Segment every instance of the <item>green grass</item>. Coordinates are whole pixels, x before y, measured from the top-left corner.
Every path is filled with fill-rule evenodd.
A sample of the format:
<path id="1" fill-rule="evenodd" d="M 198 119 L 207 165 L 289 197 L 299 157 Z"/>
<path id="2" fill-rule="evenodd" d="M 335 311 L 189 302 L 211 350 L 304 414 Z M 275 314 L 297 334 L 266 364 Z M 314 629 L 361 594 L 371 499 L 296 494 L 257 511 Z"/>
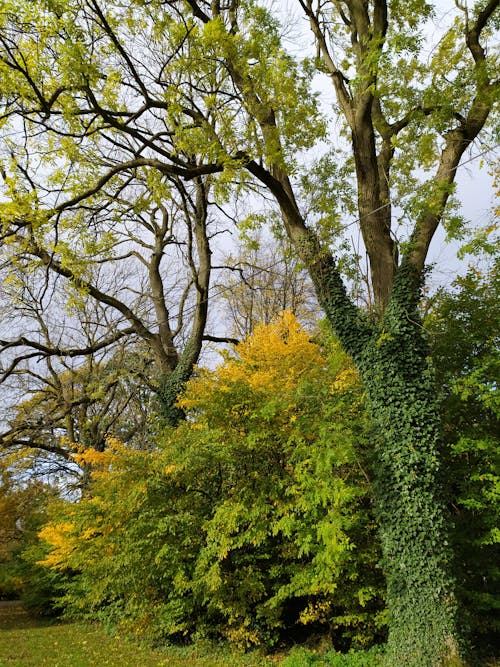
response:
<path id="1" fill-rule="evenodd" d="M 66 623 L 31 617 L 18 605 L 4 604 L 0 605 L 0 667 L 158 667 L 162 666 L 175 667 L 269 667 L 282 663 L 280 658 L 270 658 L 258 653 L 243 654 L 221 649 L 208 649 L 204 647 L 172 648 L 154 651 L 136 645 L 119 638 L 112 637 L 103 632 L 99 627 L 80 623 Z"/>
<path id="2" fill-rule="evenodd" d="M 80 623 L 68 623 L 29 616 L 19 604 L 0 603 L 0 667 L 162 667 L 275 667 L 284 663 L 285 655 L 270 657 L 257 652 L 245 654 L 215 646 L 203 645 L 181 648 L 168 647 L 163 650 L 150 650 L 119 638 L 108 635 L 99 626 Z M 357 665 L 356 656 L 336 656 L 334 661 L 330 654 L 324 656 L 302 649 L 290 654 L 284 664 L 300 667 L 308 667 L 314 664 L 337 664 L 341 658 L 348 664 Z M 493 660 L 486 667 L 500 667 L 500 662 Z"/>

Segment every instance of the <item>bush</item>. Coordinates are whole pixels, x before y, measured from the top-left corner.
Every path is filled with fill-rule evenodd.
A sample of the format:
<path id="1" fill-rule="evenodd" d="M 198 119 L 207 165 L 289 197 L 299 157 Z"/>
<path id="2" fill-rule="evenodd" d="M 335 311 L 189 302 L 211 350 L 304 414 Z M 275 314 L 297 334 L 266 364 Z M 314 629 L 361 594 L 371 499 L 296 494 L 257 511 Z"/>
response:
<path id="1" fill-rule="evenodd" d="M 364 651 L 355 651 L 344 654 L 332 651 L 322 655 L 302 648 L 291 652 L 292 653 L 284 660 L 283 667 L 310 667 L 314 666 L 335 667 L 379 667 L 383 666 L 384 652 L 383 646 L 374 646 L 369 649 Z"/>
<path id="2" fill-rule="evenodd" d="M 228 356 L 216 371 L 203 371 L 189 384 L 180 406 L 187 412 L 187 421 L 164 435 L 159 446 L 151 452 L 132 450 L 110 438 L 106 452 L 83 452 L 84 463 L 94 469 L 89 494 L 78 503 L 61 505 L 54 512 L 52 522 L 40 532 L 50 549 L 44 565 L 57 571 L 76 573 L 68 583 L 63 601 L 69 613 L 100 619 L 136 635 L 159 641 L 220 636 L 240 646 L 268 645 L 312 632 L 331 632 L 340 647 L 366 646 L 384 634 L 383 579 L 376 565 L 379 555 L 370 503 L 368 477 L 361 464 L 368 441 L 360 383 L 344 354 L 330 341 L 328 359 L 289 314 L 271 325 L 259 328 L 249 340 L 238 346 L 238 358 Z"/>
<path id="3" fill-rule="evenodd" d="M 500 371 L 499 339 L 500 323 L 500 263 L 498 259 L 486 274 L 471 268 L 466 276 L 457 278 L 452 290 L 440 293 L 426 322 L 433 344 L 433 351 L 442 406 L 445 446 L 443 457 L 445 462 L 447 499 L 452 525 L 452 536 L 457 556 L 457 574 L 461 604 L 472 632 L 472 641 L 477 651 L 486 654 L 496 651 L 499 631 L 500 569 L 499 499 L 500 495 L 500 455 L 497 436 L 500 431 L 500 404 L 498 386 Z"/>
<path id="4" fill-rule="evenodd" d="M 48 549 L 37 542 L 37 532 L 47 519 L 46 507 L 57 495 L 56 490 L 35 480 L 24 484 L 21 476 L 16 476 L 7 465 L 1 471 L 0 500 L 0 594 L 1 599 L 21 599 L 25 607 L 37 613 L 50 614 L 54 613 L 54 604 L 57 597 L 57 586 L 61 575 L 36 564 L 37 560 L 42 558 Z M 7 456 L 1 463 L 8 464 Z"/>

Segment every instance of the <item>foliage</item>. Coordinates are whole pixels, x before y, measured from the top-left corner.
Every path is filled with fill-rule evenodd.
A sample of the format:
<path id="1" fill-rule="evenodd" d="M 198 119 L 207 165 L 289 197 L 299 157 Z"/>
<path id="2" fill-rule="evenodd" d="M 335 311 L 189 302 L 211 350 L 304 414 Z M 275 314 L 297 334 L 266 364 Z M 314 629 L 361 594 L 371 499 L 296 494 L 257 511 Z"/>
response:
<path id="1" fill-rule="evenodd" d="M 13 553 L 18 545 L 20 538 L 20 531 L 17 523 L 20 513 L 20 494 L 16 493 L 13 488 L 12 481 L 6 470 L 1 470 L 2 477 L 0 487 L 0 599 L 8 598 L 15 598 L 19 595 L 20 582 L 13 567 Z"/>
<path id="2" fill-rule="evenodd" d="M 343 654 L 332 651 L 325 654 L 321 654 L 302 648 L 291 652 L 284 662 L 282 667 L 311 667 L 316 665 L 320 666 L 343 667 L 372 667 L 381 666 L 383 662 L 384 649 L 378 645 L 364 651 L 356 651 Z"/>
<path id="3" fill-rule="evenodd" d="M 78 573 L 68 584 L 63 602 L 69 613 L 98 618 L 137 635 L 175 640 L 198 636 L 222 636 L 239 645 L 272 644 L 292 633 L 331 629 L 333 643 L 340 647 L 365 645 L 384 633 L 377 545 L 370 508 L 369 481 L 360 461 L 368 444 L 359 378 L 337 344 L 329 340 L 327 358 L 288 312 L 271 324 L 260 327 L 213 371 L 203 370 L 190 382 L 181 403 L 188 421 L 166 434 L 161 446 L 152 452 L 132 451 L 117 441 L 109 442 L 106 451 L 81 454 L 93 467 L 91 496 L 55 508 L 52 520 L 39 535 L 51 547 L 42 564 L 54 570 Z"/>
<path id="4" fill-rule="evenodd" d="M 456 170 L 474 141 L 497 133 L 492 116 L 499 97 L 498 52 L 493 45 L 498 27 L 498 0 L 459 3 L 439 18 L 438 3 L 373 0 L 318 3 L 302 0 L 296 5 L 308 21 L 317 51 L 305 62 L 294 56 L 286 29 L 270 9 L 253 0 L 236 0 L 228 4 L 176 0 L 63 2 L 26 3 L 22 0 L 1 0 L 0 51 L 3 197 L 0 212 L 4 236 L 15 249 L 13 262 L 28 272 L 32 262 L 69 279 L 79 296 L 94 295 L 118 312 L 129 330 L 154 347 L 161 371 L 158 393 L 170 402 L 191 369 L 202 344 L 211 269 L 209 239 L 233 228 L 223 223 L 207 232 L 208 209 L 238 220 L 238 195 L 256 196 L 279 213 L 282 227 L 311 276 L 326 317 L 363 377 L 374 432 L 373 485 L 390 609 L 387 661 L 391 666 L 426 667 L 463 662 L 463 645 L 439 480 L 440 424 L 426 341 L 417 310 L 429 247 L 440 224 L 452 237 L 462 234 L 462 221 L 453 214 Z M 130 252 L 133 263 L 143 266 L 153 297 L 148 305 L 160 311 L 153 330 L 133 290 L 124 289 L 137 308 L 117 299 L 123 290 L 102 294 L 88 278 L 88 263 L 74 255 L 72 240 L 82 239 L 90 254 L 111 245 L 104 234 L 93 243 L 93 232 L 124 216 L 127 232 L 137 214 L 145 214 L 146 229 L 159 228 L 164 200 L 176 203 L 175 212 L 191 210 L 186 233 L 180 237 L 166 228 L 149 243 L 152 259 Z M 222 566 L 233 542 L 246 547 L 251 526 L 270 525 L 282 506 L 264 516 L 248 517 L 244 483 L 224 509 L 217 508 L 210 522 L 222 512 L 229 528 L 239 527 L 227 544 L 219 545 L 217 532 L 205 561 L 214 565 L 215 609 L 239 627 L 238 605 L 257 604 L 259 591 L 271 586 L 271 600 L 280 595 L 270 567 L 249 596 L 246 592 L 227 609 Z M 367 314 L 348 295 L 342 271 L 356 274 L 359 262 L 338 262 L 355 223 L 367 254 Z M 167 291 L 158 284 L 160 261 L 172 238 L 176 239 L 169 258 L 182 254 L 189 277 L 185 291 L 172 279 Z M 239 382 L 233 391 L 243 407 L 243 433 L 226 441 L 245 445 L 240 462 L 254 472 L 250 444 L 261 441 L 244 411 L 248 399 Z M 337 102 L 324 104 L 333 115 L 327 128 L 309 84 L 315 74 L 328 75 Z M 180 367 L 174 339 L 188 320 L 182 307 L 192 288 L 198 306 Z M 328 565 L 346 566 L 343 520 L 327 537 L 336 555 Z M 340 511 L 346 482 L 342 474 L 334 474 L 326 498 Z M 273 421 L 282 398 L 257 410 L 262 428 Z M 303 179 L 311 161 L 305 151 L 326 145 L 327 157 Z M 284 515 L 277 536 L 289 530 L 300 555 L 306 552 Z M 295 462 L 275 428 L 270 441 L 282 448 L 289 465 Z M 278 468 L 272 456 L 266 468 L 286 481 L 286 464 Z M 305 442 L 299 413 L 289 436 Z M 345 156 L 346 169 L 335 168 L 336 148 Z M 231 420 L 241 416 L 225 413 L 223 443 Z M 295 48 L 302 56 L 307 40 L 300 35 Z M 255 549 L 269 537 L 257 530 Z M 164 376 L 175 369 L 172 384 L 163 386 Z M 175 297 L 175 317 L 165 295 Z M 20 342 L 8 339 L 3 347 L 8 350 Z M 323 394 L 335 414 L 335 399 Z M 255 629 L 245 629 L 249 642 Z M 301 477 L 291 476 L 300 489 Z"/>
<path id="5" fill-rule="evenodd" d="M 500 308 L 500 265 L 497 259 L 483 272 L 472 267 L 464 277 L 457 278 L 452 289 L 438 294 L 426 322 L 426 327 L 430 334 L 443 407 L 443 424 L 445 436 L 446 485 L 448 504 L 453 520 L 459 570 L 460 595 L 469 618 L 475 646 L 485 654 L 492 650 L 500 628 L 498 624 L 498 598 L 500 586 L 498 524 L 500 504 L 498 433 L 500 429 L 500 406 L 498 400 Z"/>
<path id="6" fill-rule="evenodd" d="M 38 599 L 41 604 L 33 604 L 39 609 L 44 608 L 49 611 L 49 598 L 54 592 L 48 582 L 54 579 L 54 575 L 39 568 L 27 568 L 20 554 L 36 542 L 36 533 L 47 518 L 45 512 L 46 505 L 56 496 L 55 490 L 35 479 L 23 484 L 18 482 L 2 461 L 1 471 L 0 502 L 0 599 L 23 598 L 28 595 L 33 602 Z M 46 584 L 39 586 L 34 572 L 37 571 Z M 44 593 L 40 592 L 44 587 Z"/>

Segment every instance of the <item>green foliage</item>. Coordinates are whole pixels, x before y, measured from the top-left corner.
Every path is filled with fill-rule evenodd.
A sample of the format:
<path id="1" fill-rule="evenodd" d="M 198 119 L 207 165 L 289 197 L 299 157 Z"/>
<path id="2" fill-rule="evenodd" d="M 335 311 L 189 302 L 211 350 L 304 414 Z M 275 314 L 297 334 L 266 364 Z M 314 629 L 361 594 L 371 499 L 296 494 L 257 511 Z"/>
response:
<path id="1" fill-rule="evenodd" d="M 149 1 L 93 3 L 1 1 L 3 42 L 0 68 L 3 126 L 16 134 L 22 126 L 25 136 L 5 139 L 5 218 L 10 236 L 20 238 L 17 254 L 23 256 L 25 222 L 36 243 L 54 231 L 46 224 L 54 212 L 38 213 L 38 206 L 61 201 L 57 218 L 59 243 L 49 263 L 72 264 L 80 298 L 88 265 L 72 253 L 73 238 L 83 237 L 89 251 L 87 215 L 75 210 L 82 201 L 97 225 L 110 212 L 120 217 L 123 196 L 134 192 L 148 169 L 172 181 L 205 172 L 219 204 L 254 178 L 252 193 L 264 186 L 275 199 L 291 238 L 311 269 L 328 319 L 363 374 L 375 433 L 372 462 L 392 624 L 388 663 L 431 666 L 460 651 L 447 535 L 438 497 L 440 428 L 426 343 L 417 314 L 420 275 L 413 277 L 410 265 L 420 274 L 436 224 L 446 219 L 457 163 L 485 126 L 499 87 L 491 81 L 498 68 L 498 51 L 487 46 L 493 32 L 488 23 L 497 4 L 478 2 L 470 10 L 457 1 L 456 16 L 429 50 L 429 20 L 436 10 L 425 0 L 383 3 L 357 2 L 303 3 L 318 43 L 318 60 L 333 80 L 341 113 L 332 125 L 340 145 L 349 126 L 358 190 L 350 189 L 349 174 L 325 160 L 311 180 L 303 179 L 304 202 L 293 193 L 293 182 L 304 160 L 303 152 L 325 138 L 325 129 L 309 85 L 312 69 L 305 69 L 285 50 L 281 23 L 253 0 L 226 4 Z M 355 477 L 357 435 L 338 425 L 337 403 L 323 387 L 315 404 L 292 394 L 309 387 L 305 368 L 294 390 L 289 384 L 270 395 L 263 390 L 266 367 L 260 381 L 239 376 L 204 385 L 219 401 L 216 411 L 194 400 L 188 422 L 170 436 L 162 454 L 135 459 L 101 460 L 126 510 L 123 517 L 112 511 L 113 498 L 96 476 L 94 495 L 107 511 L 84 497 L 72 521 L 62 521 L 59 547 L 45 560 L 54 567 L 71 562 L 82 575 L 77 578 L 94 607 L 133 620 L 153 602 L 161 613 L 166 598 L 165 618 L 175 621 L 167 633 L 190 633 L 202 607 L 209 627 L 218 626 L 238 641 L 251 643 L 287 625 L 285 607 L 292 598 L 301 602 L 295 616 L 333 623 L 352 618 L 353 589 L 343 588 L 347 601 L 338 592 L 340 578 L 352 581 L 353 545 L 369 533 L 363 523 L 371 515 L 356 511 L 365 498 L 363 477 Z M 335 262 L 327 247 L 339 228 L 334 199 L 340 197 L 343 210 L 355 210 L 370 260 L 379 326 L 372 323 L 348 301 L 338 266 L 356 276 L 356 264 Z M 181 579 L 173 586 L 170 572 L 159 583 L 145 552 L 151 534 L 157 538 L 153 553 L 168 544 Z M 126 554 L 107 590 L 95 592 L 109 539 L 112 553 Z M 413 229 L 391 229 L 390 201 L 411 218 Z M 176 511 L 158 538 L 156 530 L 163 493 Z M 165 493 L 163 477 L 148 468 L 158 460 L 175 471 Z M 395 231 L 406 257 L 392 282 Z M 176 507 L 175 483 L 180 484 L 198 500 Z M 176 533 L 193 540 L 199 551 L 181 552 Z M 462 234 L 460 219 L 448 218 L 449 235 Z M 359 602 L 371 596 L 371 585 L 356 590 Z M 128 520 L 123 534 L 106 522 Z M 122 549 L 122 535 L 130 535 L 134 549 Z M 163 393 L 172 400 L 179 377 Z M 436 173 L 422 188 L 422 170 Z M 320 234 L 304 224 L 310 213 Z M 146 177 L 156 196 L 164 189 Z M 186 512 L 191 524 L 175 524 Z M 136 582 L 123 571 L 140 572 Z M 304 558 L 303 579 L 295 575 Z M 94 249 L 107 251 L 105 240 Z M 144 604 L 144 590 L 153 596 Z M 141 494 L 137 483 L 146 478 Z"/>
<path id="2" fill-rule="evenodd" d="M 333 651 L 323 654 L 302 648 L 291 652 L 284 662 L 282 667 L 311 667 L 315 666 L 348 667 L 375 667 L 383 665 L 384 650 L 383 647 L 375 646 L 364 651 L 355 651 L 344 654 Z"/>
<path id="3" fill-rule="evenodd" d="M 23 607 L 31 614 L 44 617 L 55 617 L 60 615 L 61 611 L 60 600 L 64 593 L 67 582 L 71 574 L 50 570 L 38 563 L 46 556 L 47 552 L 46 546 L 35 541 L 36 535 L 32 535 L 30 540 L 25 543 L 16 555 L 15 570 L 22 583 L 19 598 L 22 602 Z"/>
<path id="4" fill-rule="evenodd" d="M 2 482 L 0 489 L 0 599 L 7 598 L 22 599 L 24 605 L 35 613 L 49 615 L 54 612 L 54 603 L 58 594 L 57 589 L 61 576 L 38 565 L 34 562 L 47 552 L 37 540 L 37 532 L 47 520 L 46 508 L 57 495 L 55 490 L 35 480 L 28 483 L 16 482 L 7 471 L 2 470 Z"/>
<path id="5" fill-rule="evenodd" d="M 498 401 L 500 308 L 500 265 L 498 260 L 483 272 L 471 268 L 465 277 L 457 278 L 452 290 L 440 292 L 425 323 L 431 339 L 443 409 L 447 499 L 454 526 L 453 534 L 458 558 L 460 593 L 464 609 L 468 615 L 474 644 L 486 656 L 492 649 L 500 628 L 498 621 L 498 602 L 500 590 L 499 551 L 500 536 L 498 532 L 500 493 L 498 435 L 500 428 L 500 406 Z"/>
<path id="6" fill-rule="evenodd" d="M 180 407 L 187 412 L 187 421 L 167 431 L 159 447 L 150 452 L 133 451 L 112 439 L 104 452 L 86 452 L 81 455 L 93 468 L 91 492 L 77 503 L 66 503 L 54 508 L 52 520 L 39 534 L 51 548 L 43 563 L 54 571 L 72 573 L 63 602 L 68 613 L 99 619 L 132 634 L 155 640 L 222 636 L 239 645 L 271 644 L 292 634 L 329 630 L 337 647 L 364 646 L 385 633 L 375 528 L 370 509 L 368 478 L 361 464 L 368 444 L 360 383 L 346 356 L 330 340 L 325 357 L 289 313 L 271 325 L 260 328 L 213 372 L 205 371 L 189 383 Z"/>

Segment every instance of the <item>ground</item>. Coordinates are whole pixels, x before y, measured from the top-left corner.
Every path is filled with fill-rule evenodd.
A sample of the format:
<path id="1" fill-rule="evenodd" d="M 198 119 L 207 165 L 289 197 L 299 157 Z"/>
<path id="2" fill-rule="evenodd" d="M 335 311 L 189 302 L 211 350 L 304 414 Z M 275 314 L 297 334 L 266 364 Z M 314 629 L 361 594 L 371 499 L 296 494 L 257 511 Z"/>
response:
<path id="1" fill-rule="evenodd" d="M 279 658 L 273 659 L 258 655 L 230 654 L 226 652 L 216 653 L 212 650 L 197 648 L 170 649 L 163 651 L 153 651 L 110 636 L 97 626 L 78 623 L 67 623 L 29 616 L 18 602 L 4 602 L 0 603 L 0 667 L 159 667 L 163 665 L 170 667 L 255 667 L 270 667 L 281 662 Z"/>

